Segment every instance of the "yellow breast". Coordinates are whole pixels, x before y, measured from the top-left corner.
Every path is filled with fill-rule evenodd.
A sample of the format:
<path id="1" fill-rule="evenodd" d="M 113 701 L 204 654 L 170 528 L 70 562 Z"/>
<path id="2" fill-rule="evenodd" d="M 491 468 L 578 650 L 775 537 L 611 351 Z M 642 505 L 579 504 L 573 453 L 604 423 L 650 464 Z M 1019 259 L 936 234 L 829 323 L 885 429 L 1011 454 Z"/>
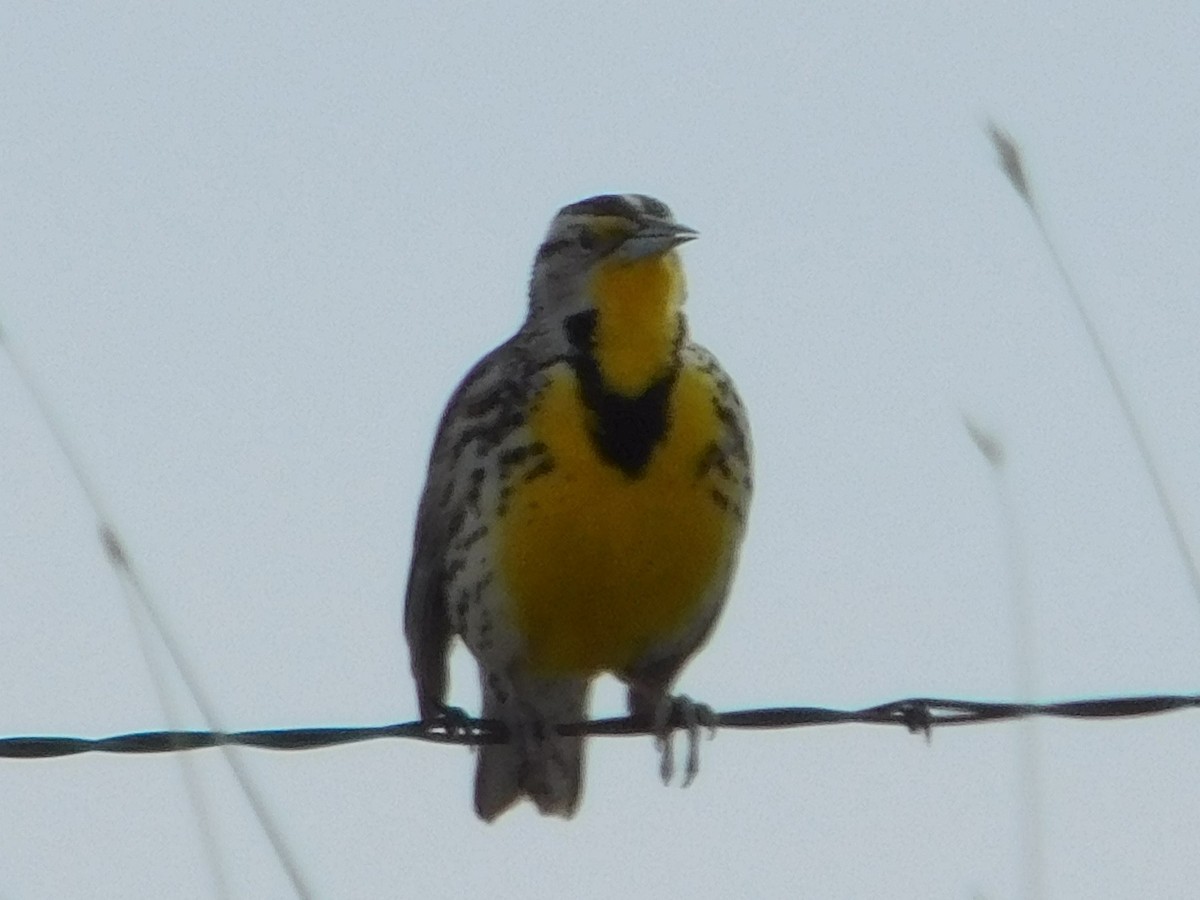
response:
<path id="1" fill-rule="evenodd" d="M 703 373 L 684 369 L 678 377 L 668 407 L 670 426 L 643 472 L 635 479 L 600 458 L 587 429 L 587 412 L 572 368 L 561 363 L 536 404 L 529 423 L 535 440 L 544 444 L 554 465 L 550 472 L 514 485 L 507 510 L 496 532 L 498 569 L 511 603 L 510 613 L 525 641 L 530 668 L 545 674 L 587 673 L 623 669 L 698 613 L 707 588 L 731 551 L 731 526 L 726 514 L 712 499 L 712 484 L 702 472 L 701 460 L 720 430 L 709 381 Z"/>
<path id="2" fill-rule="evenodd" d="M 676 338 L 675 315 L 683 300 L 685 282 L 678 254 L 673 252 L 629 263 L 612 263 L 599 265 L 590 280 L 589 289 L 599 315 L 595 337 L 595 355 L 606 385 L 620 394 L 635 395 L 661 374 L 672 358 Z"/>

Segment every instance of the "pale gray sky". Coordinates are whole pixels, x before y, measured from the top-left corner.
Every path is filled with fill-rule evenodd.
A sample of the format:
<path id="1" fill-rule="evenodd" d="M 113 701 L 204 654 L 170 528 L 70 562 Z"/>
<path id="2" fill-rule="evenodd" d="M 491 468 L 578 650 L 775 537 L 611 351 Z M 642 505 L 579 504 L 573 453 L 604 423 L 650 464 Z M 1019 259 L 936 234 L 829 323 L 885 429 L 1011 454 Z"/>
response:
<path id="1" fill-rule="evenodd" d="M 658 195 L 703 236 L 685 248 L 693 329 L 735 376 L 752 414 L 760 485 L 740 574 L 723 624 L 679 687 L 720 709 L 776 704 L 864 705 L 911 694 L 1007 699 L 1016 691 L 1009 583 L 995 479 L 961 425 L 966 411 L 1006 447 L 1006 485 L 1023 547 L 1039 697 L 1200 690 L 1200 612 L 1107 386 L 1027 214 L 998 169 L 981 127 L 992 116 L 1019 139 L 1050 225 L 1136 403 L 1193 547 L 1200 549 L 1200 302 L 1200 12 L 1194 4 L 845 4 L 587 4 L 364 3 L 358 6 L 10 3 L 0 17 L 0 321 L 31 361 L 228 728 L 388 722 L 416 715 L 398 619 L 412 523 L 437 414 L 468 365 L 517 326 L 535 245 L 558 206 L 603 191 Z M 931 745 L 897 730 L 845 727 L 717 735 L 691 789 L 661 788 L 649 738 L 593 740 L 582 812 L 567 825 L 522 808 L 488 828 L 472 817 L 470 752 L 400 740 L 299 754 L 242 753 L 318 896 L 669 897 L 1014 898 L 1023 892 L 1018 727 L 997 725 L 937 731 Z M 0 360 L 0 733 L 106 734 L 165 725 L 119 588 L 95 539 L 91 512 L 6 360 Z M 1200 718 L 1182 713 L 1156 719 L 1040 726 L 1046 897 L 1190 897 L 1200 872 Z M 211 897 L 215 890 L 174 758 L 96 757 L 0 763 L 0 897 Z M 234 897 L 289 897 L 288 885 L 217 752 L 195 754 Z M 456 698 L 474 706 L 473 665 L 456 664 Z M 594 711 L 617 713 L 620 693 L 606 685 Z"/>

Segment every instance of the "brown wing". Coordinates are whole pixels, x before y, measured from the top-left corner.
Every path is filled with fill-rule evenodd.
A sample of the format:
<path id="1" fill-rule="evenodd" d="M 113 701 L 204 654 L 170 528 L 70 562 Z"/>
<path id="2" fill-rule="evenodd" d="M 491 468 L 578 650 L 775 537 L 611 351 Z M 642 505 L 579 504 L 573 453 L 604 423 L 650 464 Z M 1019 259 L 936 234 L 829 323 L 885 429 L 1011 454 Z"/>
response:
<path id="1" fill-rule="evenodd" d="M 524 407 L 521 389 L 524 356 L 514 338 L 489 353 L 469 372 L 453 394 L 441 418 L 430 460 L 426 483 L 419 506 L 405 602 L 404 627 L 421 715 L 427 719 L 445 713 L 448 682 L 447 667 L 450 644 L 454 635 L 446 595 L 446 548 L 462 521 L 464 507 L 471 492 L 471 480 L 485 454 L 523 420 Z"/>

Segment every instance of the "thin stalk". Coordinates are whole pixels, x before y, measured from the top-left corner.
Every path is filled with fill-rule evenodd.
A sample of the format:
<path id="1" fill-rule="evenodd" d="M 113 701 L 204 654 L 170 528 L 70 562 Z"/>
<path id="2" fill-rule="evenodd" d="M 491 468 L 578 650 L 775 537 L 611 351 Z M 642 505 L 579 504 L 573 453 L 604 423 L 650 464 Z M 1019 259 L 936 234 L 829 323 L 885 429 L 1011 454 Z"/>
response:
<path id="1" fill-rule="evenodd" d="M 20 382 L 33 402 L 91 509 L 97 525 L 99 539 L 125 593 L 129 613 L 160 702 L 169 720 L 175 717 L 175 709 L 167 694 L 164 675 L 144 634 L 143 617 L 150 623 L 156 635 L 166 649 L 181 679 L 210 730 L 221 731 L 214 708 L 200 686 L 200 682 L 130 556 L 105 505 L 78 452 L 27 364 L 1 325 L 0 341 Z M 238 757 L 229 747 L 222 746 L 222 753 L 298 897 L 307 900 L 312 894 L 278 826 Z M 212 820 L 193 770 L 185 764 L 183 769 L 186 788 L 200 824 L 201 839 L 216 887 L 222 897 L 229 896 L 228 884 L 220 859 L 212 827 Z"/>

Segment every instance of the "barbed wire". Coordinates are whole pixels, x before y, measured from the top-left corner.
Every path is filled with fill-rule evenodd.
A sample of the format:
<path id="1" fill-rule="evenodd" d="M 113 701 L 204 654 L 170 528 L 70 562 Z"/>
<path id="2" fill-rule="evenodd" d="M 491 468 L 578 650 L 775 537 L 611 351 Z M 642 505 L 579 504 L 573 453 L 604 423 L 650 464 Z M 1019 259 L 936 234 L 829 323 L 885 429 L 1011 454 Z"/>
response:
<path id="1" fill-rule="evenodd" d="M 62 757 L 92 752 L 135 754 L 160 753 L 226 746 L 241 746 L 281 751 L 314 749 L 386 738 L 401 738 L 462 745 L 502 743 L 508 739 L 504 724 L 495 721 L 453 716 L 440 719 L 375 726 L 329 727 L 251 730 L 235 732 L 189 731 L 151 731 L 96 738 L 53 736 L 25 736 L 0 738 L 0 758 L 21 759 Z M 1200 707 L 1200 695 L 1148 695 L 1071 700 L 1038 704 L 927 698 L 902 699 L 856 710 L 815 707 L 777 707 L 712 713 L 712 729 L 777 729 L 839 724 L 901 725 L 911 732 L 930 735 L 934 727 L 962 725 L 1041 717 L 1081 719 L 1106 719 L 1144 716 Z M 653 735 L 653 725 L 644 719 L 616 717 L 560 725 L 558 729 L 562 734 L 594 736 Z M 673 729 L 687 728 L 689 723 L 677 714 L 668 724 Z"/>

